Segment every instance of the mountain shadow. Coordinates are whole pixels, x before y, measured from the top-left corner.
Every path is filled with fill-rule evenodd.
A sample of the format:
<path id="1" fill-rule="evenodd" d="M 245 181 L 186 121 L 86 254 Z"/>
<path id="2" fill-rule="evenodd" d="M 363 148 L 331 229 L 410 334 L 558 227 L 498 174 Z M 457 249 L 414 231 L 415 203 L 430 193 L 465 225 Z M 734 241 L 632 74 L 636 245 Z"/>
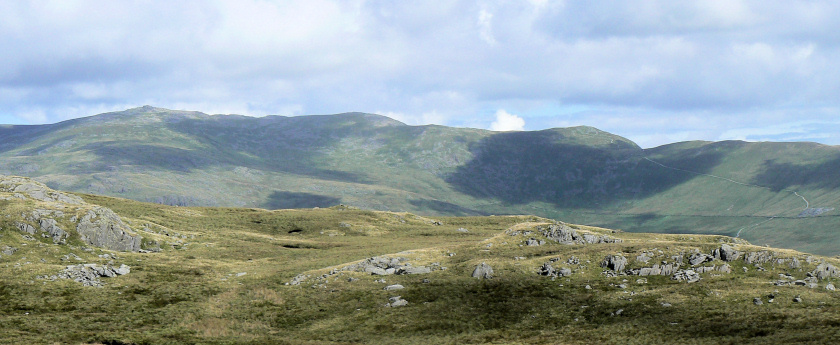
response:
<path id="1" fill-rule="evenodd" d="M 840 155 L 834 155 L 836 156 L 822 163 L 816 164 L 803 165 L 788 163 L 778 163 L 776 159 L 764 161 L 762 168 L 760 173 L 754 177 L 751 183 L 758 185 L 765 186 L 777 192 L 791 188 L 794 186 L 806 186 L 819 188 L 832 189 L 840 188 L 840 179 L 837 178 L 837 172 L 840 171 Z"/>
<path id="2" fill-rule="evenodd" d="M 589 145 L 572 142 L 556 131 L 548 130 L 536 132 L 520 132 L 500 133 L 486 138 L 470 147 L 474 158 L 445 178 L 456 191 L 479 198 L 493 198 L 512 204 L 524 204 L 532 202 L 545 202 L 561 207 L 601 208 L 615 202 L 640 198 L 661 192 L 694 178 L 696 174 L 665 168 L 655 163 L 644 159 L 646 152 L 625 142 L 617 141 L 602 145 Z M 667 165 L 677 165 L 698 173 L 707 173 L 719 163 L 727 150 L 708 150 L 701 152 L 690 150 L 670 150 L 669 154 L 658 159 L 660 163 Z"/>
<path id="3" fill-rule="evenodd" d="M 317 207 L 324 208 L 334 206 L 340 204 L 340 198 L 321 195 L 317 194 L 298 192 L 278 191 L 274 191 L 268 198 L 266 202 L 262 206 L 268 209 L 283 209 L 306 208 L 312 208 Z"/>

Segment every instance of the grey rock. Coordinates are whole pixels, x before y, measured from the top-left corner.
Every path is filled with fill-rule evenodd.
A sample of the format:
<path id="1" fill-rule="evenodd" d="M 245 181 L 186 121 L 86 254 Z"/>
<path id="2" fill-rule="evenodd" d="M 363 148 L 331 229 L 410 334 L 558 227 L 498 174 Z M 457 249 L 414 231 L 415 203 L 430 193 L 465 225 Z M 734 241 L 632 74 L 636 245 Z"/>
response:
<path id="1" fill-rule="evenodd" d="M 357 281 L 358 281 L 358 279 L 353 277 L 349 277 L 347 280 L 347 282 L 352 282 L 350 283 Z"/>
<path id="2" fill-rule="evenodd" d="M 730 265 L 728 264 L 724 264 L 722 265 L 717 267 L 715 270 L 719 272 L 726 273 L 731 273 L 732 270 Z"/>
<path id="3" fill-rule="evenodd" d="M 752 252 L 745 254 L 744 259 L 746 263 L 756 265 L 754 264 L 759 264 L 771 262 L 774 258 L 774 254 L 770 252 L 766 251 L 760 251 L 758 252 Z"/>
<path id="4" fill-rule="evenodd" d="M 820 263 L 815 270 L 810 272 L 809 275 L 815 277 L 820 280 L 823 280 L 832 277 L 840 277 L 840 271 L 834 266 L 830 264 L 826 263 Z"/>
<path id="5" fill-rule="evenodd" d="M 5 245 L 4 245 L 0 251 L 3 255 L 5 255 L 9 256 L 14 254 L 17 250 L 17 248 L 12 247 Z"/>
<path id="6" fill-rule="evenodd" d="M 469 231 L 467 229 L 463 228 L 459 228 L 455 231 L 463 233 L 468 233 Z"/>
<path id="7" fill-rule="evenodd" d="M 22 194 L 39 201 L 62 203 L 66 204 L 79 205 L 84 203 L 80 197 L 73 195 L 66 194 L 52 190 L 43 184 L 24 177 L 16 177 L 0 176 L 0 191 L 4 192 Z"/>
<path id="8" fill-rule="evenodd" d="M 40 230 L 49 236 L 44 237 L 50 237 L 55 244 L 64 243 L 69 234 L 59 227 L 54 219 L 46 218 L 42 218 L 39 220 Z"/>
<path id="9" fill-rule="evenodd" d="M 406 267 L 402 267 L 396 270 L 396 274 L 402 274 L 400 275 L 409 274 L 426 274 L 431 272 L 431 268 L 424 266 L 408 266 Z"/>
<path id="10" fill-rule="evenodd" d="M 726 262 L 730 262 L 736 260 L 740 257 L 741 253 L 735 250 L 730 245 L 726 244 L 722 244 L 720 248 L 714 250 L 712 254 L 715 259 L 721 260 Z"/>
<path id="11" fill-rule="evenodd" d="M 624 256 L 620 255 L 609 255 L 601 262 L 600 267 L 607 268 L 612 270 L 616 272 L 622 272 L 627 264 L 627 260 Z"/>
<path id="12" fill-rule="evenodd" d="M 826 290 L 830 291 L 834 291 L 836 290 L 835 286 L 831 283 L 828 283 L 825 287 Z"/>
<path id="13" fill-rule="evenodd" d="M 400 307 L 408 305 L 408 301 L 405 300 L 400 297 L 402 296 L 397 296 L 389 298 L 390 303 L 386 304 L 386 307 Z"/>
<path id="14" fill-rule="evenodd" d="M 651 260 L 651 258 L 644 254 L 642 254 L 638 256 L 637 255 L 636 260 L 637 262 L 646 263 Z"/>
<path id="15" fill-rule="evenodd" d="M 121 219 L 112 210 L 102 207 L 98 207 L 86 213 L 80 220 L 76 228 L 82 241 L 95 246 L 117 251 L 133 251 L 135 252 L 140 250 L 141 238 L 139 235 L 133 234 L 129 227 L 123 223 Z"/>
<path id="16" fill-rule="evenodd" d="M 761 305 L 763 304 L 762 300 L 758 297 L 756 297 L 755 299 L 754 297 L 753 303 L 756 305 Z"/>
<path id="17" fill-rule="evenodd" d="M 679 270 L 670 278 L 673 280 L 684 281 L 688 283 L 693 283 L 702 279 L 699 274 L 692 270 Z"/>
<path id="18" fill-rule="evenodd" d="M 544 276 L 556 276 L 557 274 L 556 270 L 555 270 L 551 264 L 551 263 L 547 262 L 542 265 L 537 271 L 538 274 Z"/>
<path id="19" fill-rule="evenodd" d="M 492 267 L 484 262 L 476 266 L 471 275 L 471 276 L 475 278 L 488 279 L 492 278 L 494 273 Z"/>
<path id="20" fill-rule="evenodd" d="M 99 287 L 103 285 L 103 284 L 100 278 L 109 278 L 130 273 L 130 266 L 122 265 L 116 269 L 109 265 L 87 264 L 81 264 L 77 265 L 69 265 L 52 279 L 71 279 L 77 282 L 81 283 L 85 286 L 92 286 Z"/>
<path id="21" fill-rule="evenodd" d="M 792 257 L 790 264 L 789 262 L 789 267 L 792 269 L 796 269 L 801 268 L 801 264 L 799 260 L 795 257 L 793 259 Z"/>
<path id="22" fill-rule="evenodd" d="M 707 262 L 713 261 L 714 257 L 707 254 L 698 253 L 694 254 L 689 257 L 689 261 L 690 265 L 694 266 Z"/>
<path id="23" fill-rule="evenodd" d="M 558 276 L 561 277 L 567 277 L 572 275 L 572 273 L 571 269 L 567 268 L 561 268 L 558 272 Z"/>
<path id="24" fill-rule="evenodd" d="M 564 224 L 553 224 L 548 227 L 548 229 L 541 231 L 544 236 L 553 241 L 564 244 L 581 244 L 612 243 L 618 243 L 622 240 L 606 236 L 601 236 L 590 234 L 579 235 L 576 230 Z"/>
<path id="25" fill-rule="evenodd" d="M 801 297 L 799 296 L 797 296 L 793 298 L 793 302 L 797 303 L 801 303 L 802 301 Z"/>
<path id="26" fill-rule="evenodd" d="M 403 285 L 399 284 L 392 284 L 394 285 L 389 285 L 385 287 L 384 286 L 384 290 L 388 291 L 404 289 L 405 288 Z"/>
<path id="27" fill-rule="evenodd" d="M 19 222 L 15 224 L 18 229 L 22 232 L 29 233 L 27 234 L 34 235 L 36 231 L 34 227 L 29 224 L 25 223 Z"/>
<path id="28" fill-rule="evenodd" d="M 543 240 L 539 240 L 532 238 L 529 239 L 525 241 L 525 243 L 528 246 L 539 246 L 545 244 L 545 241 Z"/>
<path id="29" fill-rule="evenodd" d="M 296 276 L 286 285 L 299 285 L 311 276 L 303 274 L 302 274 L 300 274 Z"/>

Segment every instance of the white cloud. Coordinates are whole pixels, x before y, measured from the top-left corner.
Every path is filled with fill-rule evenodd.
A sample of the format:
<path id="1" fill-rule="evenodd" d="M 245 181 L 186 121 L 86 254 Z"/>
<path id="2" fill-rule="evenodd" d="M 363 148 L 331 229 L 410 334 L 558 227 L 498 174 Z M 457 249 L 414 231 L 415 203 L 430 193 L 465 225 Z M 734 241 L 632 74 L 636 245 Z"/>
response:
<path id="1" fill-rule="evenodd" d="M 493 34 L 492 27 L 493 14 L 483 8 L 479 13 L 478 19 L 478 23 L 480 31 L 480 38 L 485 42 L 490 45 L 495 45 L 497 42 Z"/>
<path id="2" fill-rule="evenodd" d="M 525 123 L 524 119 L 516 115 L 509 113 L 502 109 L 500 109 L 495 113 L 496 120 L 492 122 L 490 126 L 490 130 L 497 131 L 520 131 L 524 130 Z"/>

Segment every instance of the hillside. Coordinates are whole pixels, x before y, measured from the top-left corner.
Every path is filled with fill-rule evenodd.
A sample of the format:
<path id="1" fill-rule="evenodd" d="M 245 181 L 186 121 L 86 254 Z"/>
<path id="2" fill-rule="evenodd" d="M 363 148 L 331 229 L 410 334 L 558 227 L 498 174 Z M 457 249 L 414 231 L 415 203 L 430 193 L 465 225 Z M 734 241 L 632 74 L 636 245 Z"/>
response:
<path id="1" fill-rule="evenodd" d="M 585 224 L 643 232 L 716 234 L 741 237 L 749 241 L 828 255 L 840 255 L 837 211 L 840 195 L 833 173 L 840 164 L 840 148 L 810 143 L 684 142 L 643 150 L 627 139 L 589 127 L 562 128 L 531 132 L 502 132 L 438 126 L 409 126 L 379 115 L 357 113 L 294 117 L 268 116 L 261 118 L 167 110 L 148 106 L 49 125 L 0 127 L 0 174 L 29 176 L 56 189 L 121 197 L 170 205 L 254 207 L 270 209 L 328 207 L 340 204 L 371 210 L 409 212 L 430 216 L 530 214 Z"/>
<path id="2" fill-rule="evenodd" d="M 415 214 L 362 210 L 346 207 L 272 211 L 245 208 L 175 207 L 93 195 L 76 195 L 54 191 L 23 178 L 0 178 L 0 343 L 207 344 L 313 344 L 317 343 L 448 344 L 453 343 L 604 344 L 833 343 L 840 340 L 840 295 L 833 289 L 840 276 L 837 260 L 794 251 L 752 245 L 745 241 L 721 236 L 629 233 L 571 224 L 534 216 L 445 217 L 427 218 Z M 94 209 L 112 213 L 131 235 L 142 237 L 143 250 L 108 249 L 81 240 L 74 217 Z M 33 235 L 16 224 L 32 222 L 20 216 L 35 213 L 48 216 L 67 232 L 66 241 L 57 241 L 39 228 Z"/>

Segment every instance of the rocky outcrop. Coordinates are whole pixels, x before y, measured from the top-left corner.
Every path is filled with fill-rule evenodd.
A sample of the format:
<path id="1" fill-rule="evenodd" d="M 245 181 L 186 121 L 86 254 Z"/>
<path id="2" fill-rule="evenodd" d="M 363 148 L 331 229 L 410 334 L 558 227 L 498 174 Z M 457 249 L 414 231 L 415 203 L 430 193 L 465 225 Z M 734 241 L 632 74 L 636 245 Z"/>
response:
<path id="1" fill-rule="evenodd" d="M 691 255 L 689 258 L 689 263 L 693 266 L 694 266 L 707 262 L 713 261 L 714 257 L 707 254 L 698 253 Z"/>
<path id="2" fill-rule="evenodd" d="M 673 275 L 671 279 L 679 281 L 684 281 L 688 283 L 693 283 L 701 280 L 700 274 L 692 270 L 679 270 Z"/>
<path id="3" fill-rule="evenodd" d="M 89 211 L 82 217 L 77 226 L 76 230 L 83 241 L 91 245 L 117 251 L 139 251 L 141 246 L 141 236 L 132 233 L 129 227 L 123 223 L 121 219 L 112 210 L 102 207 L 97 207 L 96 209 Z"/>
<path id="4" fill-rule="evenodd" d="M 572 272 L 570 268 L 562 268 L 557 270 L 552 266 L 550 262 L 546 262 L 537 270 L 537 274 L 539 275 L 551 277 L 564 277 L 571 276 Z"/>
<path id="5" fill-rule="evenodd" d="M 586 233 L 581 235 L 574 229 L 564 224 L 554 224 L 547 227 L 549 228 L 541 231 L 543 235 L 550 240 L 564 244 L 585 244 L 608 243 L 620 243 L 622 240 L 603 235 L 602 236 Z"/>
<path id="6" fill-rule="evenodd" d="M 122 265 L 117 268 L 109 265 L 90 264 L 69 265 L 57 275 L 49 276 L 42 276 L 37 278 L 49 280 L 64 279 L 70 279 L 83 284 L 85 286 L 101 287 L 103 284 L 100 278 L 109 278 L 130 273 L 130 267 L 126 265 Z"/>
<path id="7" fill-rule="evenodd" d="M 24 195 L 39 201 L 61 203 L 75 205 L 80 205 L 85 203 L 80 197 L 55 191 L 43 184 L 24 177 L 18 177 L 0 176 L 0 192 L 14 193 Z"/>

